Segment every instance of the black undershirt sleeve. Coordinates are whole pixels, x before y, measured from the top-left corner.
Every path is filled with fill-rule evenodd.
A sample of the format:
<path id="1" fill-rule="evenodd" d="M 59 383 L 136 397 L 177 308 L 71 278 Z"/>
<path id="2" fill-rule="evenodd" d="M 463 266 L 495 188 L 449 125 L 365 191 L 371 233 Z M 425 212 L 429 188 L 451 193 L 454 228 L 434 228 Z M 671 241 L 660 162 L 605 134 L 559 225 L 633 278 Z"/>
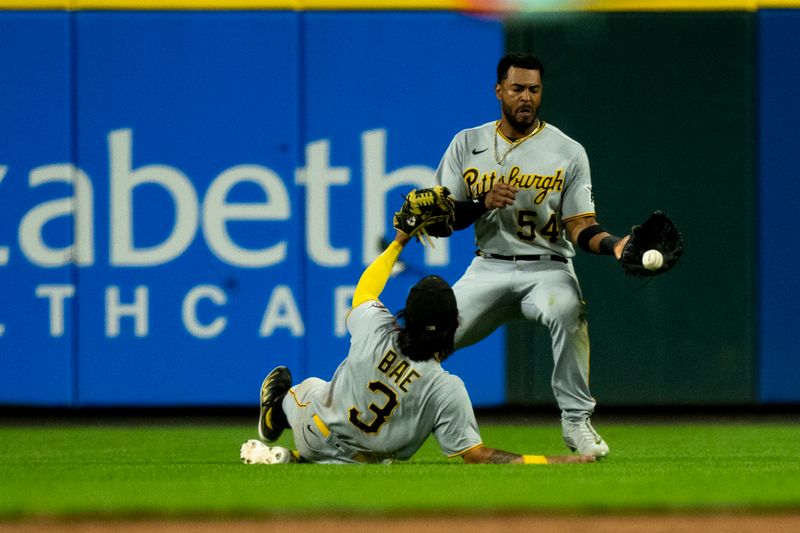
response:
<path id="1" fill-rule="evenodd" d="M 453 226 L 453 230 L 460 230 L 468 227 L 489 210 L 485 205 L 485 197 L 481 196 L 473 200 L 459 201 L 455 201 L 455 220 Z"/>

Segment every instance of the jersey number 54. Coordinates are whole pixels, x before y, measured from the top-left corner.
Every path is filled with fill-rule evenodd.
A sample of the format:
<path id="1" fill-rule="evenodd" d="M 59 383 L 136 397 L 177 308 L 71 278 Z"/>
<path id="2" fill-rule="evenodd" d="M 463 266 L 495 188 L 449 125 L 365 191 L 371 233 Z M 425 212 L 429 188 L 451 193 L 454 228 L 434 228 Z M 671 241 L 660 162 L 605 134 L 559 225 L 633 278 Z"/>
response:
<path id="1" fill-rule="evenodd" d="M 536 226 L 537 212 L 522 209 L 518 211 L 517 222 L 518 227 L 517 236 L 522 240 L 528 242 L 534 241 L 536 237 Z M 558 221 L 555 214 L 552 214 L 548 220 L 539 231 L 539 234 L 546 238 L 552 243 L 557 242 L 560 237 L 560 229 L 558 226 Z"/>

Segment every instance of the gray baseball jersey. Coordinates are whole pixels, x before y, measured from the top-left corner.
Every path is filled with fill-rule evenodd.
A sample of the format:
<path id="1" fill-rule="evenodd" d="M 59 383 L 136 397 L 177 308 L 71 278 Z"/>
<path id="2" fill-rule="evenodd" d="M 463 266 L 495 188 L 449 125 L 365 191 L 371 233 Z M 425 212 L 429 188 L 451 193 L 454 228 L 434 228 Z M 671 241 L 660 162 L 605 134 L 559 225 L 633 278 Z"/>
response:
<path id="1" fill-rule="evenodd" d="M 373 458 L 406 460 L 412 456 L 432 432 L 446 456 L 458 456 L 482 443 L 469 396 L 461 379 L 445 371 L 436 360 L 413 361 L 403 356 L 397 344 L 398 328 L 393 315 L 377 300 L 370 300 L 352 309 L 346 320 L 352 341 L 349 353 L 329 383 L 312 377 L 291 389 L 283 404 L 295 436 L 295 442 L 301 455 L 316 462 L 350 462 L 349 449 Z M 332 442 L 326 431 L 347 448 L 344 452 Z"/>
<path id="2" fill-rule="evenodd" d="M 502 181 L 519 187 L 514 204 L 504 209 L 490 210 L 474 223 L 475 241 L 479 249 L 490 254 L 506 256 L 536 255 L 574 257 L 574 246 L 567 240 L 563 226 L 566 221 L 595 214 L 588 158 L 582 146 L 555 127 L 543 122 L 529 135 L 516 141 L 507 138 L 497 129 L 498 121 L 458 132 L 450 144 L 436 172 L 437 183 L 448 187 L 457 200 L 471 199 L 489 191 L 496 182 Z M 582 421 L 594 411 L 595 402 L 589 391 L 589 341 L 580 287 L 571 262 L 551 259 L 515 261 L 477 256 L 453 288 L 459 308 L 460 324 L 455 336 L 456 347 L 460 348 L 478 342 L 501 325 L 520 318 L 541 323 L 551 331 L 554 365 L 551 384 L 564 421 Z"/>
<path id="3" fill-rule="evenodd" d="M 499 180 L 519 187 L 514 205 L 508 208 L 492 210 L 475 222 L 476 245 L 483 251 L 502 255 L 557 254 L 566 257 L 575 256 L 574 246 L 564 237 L 563 223 L 571 219 L 594 215 L 594 207 L 588 158 L 582 146 L 555 127 L 542 121 L 539 128 L 523 139 L 511 141 L 497 130 L 497 122 L 493 121 L 474 128 L 463 130 L 454 137 L 436 172 L 437 183 L 448 187 L 457 200 L 471 199 L 489 190 Z"/>

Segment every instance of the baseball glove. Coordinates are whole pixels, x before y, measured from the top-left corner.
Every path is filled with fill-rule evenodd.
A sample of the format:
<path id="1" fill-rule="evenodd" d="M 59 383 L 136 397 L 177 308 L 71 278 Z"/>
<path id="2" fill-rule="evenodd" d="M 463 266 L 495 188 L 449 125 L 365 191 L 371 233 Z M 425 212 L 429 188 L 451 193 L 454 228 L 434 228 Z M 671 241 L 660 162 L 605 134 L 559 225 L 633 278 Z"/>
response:
<path id="1" fill-rule="evenodd" d="M 654 211 L 642 224 L 633 227 L 629 239 L 624 248 L 620 259 L 621 265 L 626 274 L 638 277 L 649 277 L 665 273 L 674 267 L 678 262 L 684 251 L 684 243 L 682 234 L 673 221 L 662 211 Z M 657 250 L 663 255 L 663 262 L 661 266 L 653 270 L 646 269 L 643 264 L 643 255 L 649 250 Z"/>
<path id="2" fill-rule="evenodd" d="M 408 193 L 400 210 L 394 214 L 393 227 L 411 237 L 415 236 L 424 243 L 423 237 L 435 237 L 449 237 L 453 232 L 453 223 L 455 219 L 455 203 L 448 188 L 443 186 L 436 186 L 431 188 L 415 189 Z"/>

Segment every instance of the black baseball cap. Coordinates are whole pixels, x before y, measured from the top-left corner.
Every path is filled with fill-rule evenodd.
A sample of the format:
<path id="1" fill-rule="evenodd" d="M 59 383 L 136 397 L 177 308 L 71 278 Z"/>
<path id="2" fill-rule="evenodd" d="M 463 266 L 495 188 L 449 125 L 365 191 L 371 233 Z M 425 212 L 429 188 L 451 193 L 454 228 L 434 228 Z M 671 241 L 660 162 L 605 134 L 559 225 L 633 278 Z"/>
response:
<path id="1" fill-rule="evenodd" d="M 410 290 L 406 301 L 405 318 L 407 327 L 421 332 L 439 333 L 452 329 L 457 326 L 458 312 L 455 296 L 451 287 L 442 277 L 434 275 L 430 275 L 417 282 Z"/>

